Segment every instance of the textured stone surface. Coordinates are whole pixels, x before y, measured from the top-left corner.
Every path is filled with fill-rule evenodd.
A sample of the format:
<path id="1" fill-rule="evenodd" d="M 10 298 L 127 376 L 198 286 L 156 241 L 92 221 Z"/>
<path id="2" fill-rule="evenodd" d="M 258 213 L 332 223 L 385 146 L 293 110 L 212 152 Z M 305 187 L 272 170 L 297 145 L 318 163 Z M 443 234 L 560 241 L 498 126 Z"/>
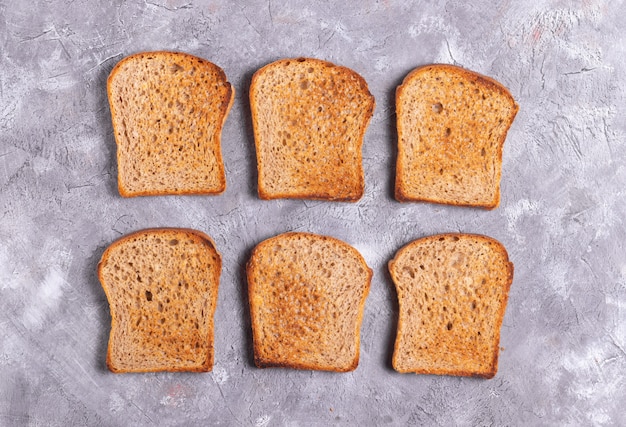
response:
<path id="1" fill-rule="evenodd" d="M 373 2 L 304 2 L 250 1 L 246 2 L 157 0 L 118 2 L 54 0 L 0 4 L 0 425 L 329 425 L 488 425 L 521 424 L 624 425 L 626 354 L 625 158 L 626 62 L 623 1 L 507 1 Z M 105 90 L 106 77 L 117 61 L 134 52 L 161 49 L 179 50 L 201 56 L 222 66 L 238 92 L 224 130 L 223 149 L 229 188 L 218 197 L 164 197 L 121 199 L 116 190 L 115 148 Z M 175 374 L 113 375 L 104 366 L 110 319 L 107 302 L 96 276 L 96 265 L 105 247 L 120 236 L 145 227 L 188 226 L 210 234 L 223 254 L 224 265 L 216 317 L 216 365 L 210 374 Z M 378 105 L 364 141 L 366 195 L 356 204 L 288 200 L 262 201 L 257 198 L 255 162 L 247 93 L 252 72 L 275 59 L 296 56 L 313 56 L 351 67 L 366 78 Z M 385 265 L 398 248 L 417 237 L 448 231 L 484 233 L 503 242 L 517 268 L 502 331 L 500 370 L 493 380 L 397 374 L 389 368 L 398 306 Z M 362 325 L 360 365 L 355 372 L 344 374 L 253 368 L 250 329 L 243 266 L 253 246 L 263 239 L 291 229 L 332 235 L 358 247 L 375 273 Z M 392 195 L 395 148 L 394 90 L 411 68 L 433 62 L 455 63 L 496 78 L 510 88 L 521 108 L 505 143 L 501 206 L 493 211 L 394 202 Z"/>

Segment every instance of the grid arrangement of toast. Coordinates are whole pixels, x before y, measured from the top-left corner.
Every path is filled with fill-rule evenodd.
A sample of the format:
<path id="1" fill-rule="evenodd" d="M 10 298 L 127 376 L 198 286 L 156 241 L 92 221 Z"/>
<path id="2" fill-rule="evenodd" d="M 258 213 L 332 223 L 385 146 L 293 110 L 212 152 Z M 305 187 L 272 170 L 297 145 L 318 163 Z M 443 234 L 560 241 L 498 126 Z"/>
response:
<path id="1" fill-rule="evenodd" d="M 108 78 L 107 88 L 117 152 L 119 194 L 124 197 L 191 194 L 216 196 L 225 191 L 226 183 L 220 136 L 234 99 L 234 89 L 221 68 L 208 60 L 180 52 L 157 51 L 134 54 L 119 61 Z M 221 255 L 213 240 L 202 231 L 179 228 L 152 228 L 131 233 L 112 243 L 103 254 L 97 272 L 110 306 L 111 325 L 106 362 L 112 372 L 210 371 L 214 363 L 214 321 L 222 263 Z M 264 200 L 286 198 L 354 202 L 364 195 L 362 143 L 376 103 L 364 78 L 349 68 L 314 58 L 289 58 L 275 61 L 257 70 L 251 80 L 249 94 L 258 172 L 258 197 Z M 399 308 L 392 366 L 399 373 L 492 377 L 497 373 L 501 328 L 514 272 L 504 245 L 489 236 L 466 233 L 447 233 L 420 238 L 399 248 L 387 266 L 397 294 Z M 255 366 L 345 372 L 356 369 L 359 359 L 361 323 L 373 272 L 356 248 L 334 237 L 304 232 L 287 232 L 259 242 L 245 264 Z M 499 206 L 503 144 L 519 107 L 508 90 L 494 79 L 457 66 L 434 64 L 414 68 L 396 89 L 397 151 L 394 198 L 403 203 L 425 202 L 488 209 Z"/>

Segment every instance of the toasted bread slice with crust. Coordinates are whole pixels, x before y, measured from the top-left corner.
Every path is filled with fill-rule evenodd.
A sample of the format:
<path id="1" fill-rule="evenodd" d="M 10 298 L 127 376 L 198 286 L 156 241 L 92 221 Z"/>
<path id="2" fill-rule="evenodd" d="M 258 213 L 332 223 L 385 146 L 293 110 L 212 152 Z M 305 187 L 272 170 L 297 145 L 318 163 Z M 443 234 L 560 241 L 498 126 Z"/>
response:
<path id="1" fill-rule="evenodd" d="M 397 291 L 399 303 L 398 329 L 392 363 L 397 371 L 424 374 L 471 376 L 490 378 L 496 375 L 499 351 L 500 330 L 507 303 L 509 289 L 513 279 L 513 266 L 504 247 L 498 241 L 485 236 L 466 234 L 442 234 L 419 239 L 401 248 L 389 263 L 389 270 Z"/>
<path id="2" fill-rule="evenodd" d="M 109 76 L 107 87 L 117 151 L 119 192 L 123 197 L 177 194 L 220 194 L 226 189 L 226 183 L 221 148 L 221 132 L 234 98 L 234 90 L 221 68 L 203 59 L 183 53 L 158 51 L 141 53 L 124 58 L 116 65 Z"/>
<path id="3" fill-rule="evenodd" d="M 296 58 L 276 61 L 258 70 L 253 76 L 250 89 L 250 99 L 258 168 L 258 191 L 260 199 L 295 198 L 355 201 L 362 197 L 364 190 L 364 175 L 362 163 L 362 146 L 365 132 L 373 113 L 375 103 L 364 79 L 353 70 L 321 60 L 308 58 Z"/>
<path id="4" fill-rule="evenodd" d="M 263 241 L 255 248 L 247 265 L 247 273 L 253 336 L 255 364 L 259 367 L 276 367 L 343 372 L 356 369 L 359 360 L 360 328 L 365 301 L 369 291 L 372 272 L 356 249 L 341 241 L 330 237 L 306 233 L 286 233 Z"/>
<path id="5" fill-rule="evenodd" d="M 400 201 L 421 201 L 464 206 L 475 206 L 493 209 L 499 205 L 503 146 L 508 131 L 518 111 L 518 106 L 507 89 L 491 78 L 452 65 L 430 65 L 418 68 L 410 72 L 396 91 L 398 146 L 395 191 L 395 198 Z"/>
<path id="6" fill-rule="evenodd" d="M 213 339 L 214 335 L 214 313 L 216 306 L 221 268 L 221 257 L 211 239 L 203 233 L 187 229 L 148 229 L 130 234 L 113 243 L 106 249 L 98 266 L 98 275 L 110 305 L 111 327 L 107 356 L 107 364 L 110 370 L 117 373 L 131 372 L 186 371 L 206 372 L 212 369 L 214 357 Z"/>

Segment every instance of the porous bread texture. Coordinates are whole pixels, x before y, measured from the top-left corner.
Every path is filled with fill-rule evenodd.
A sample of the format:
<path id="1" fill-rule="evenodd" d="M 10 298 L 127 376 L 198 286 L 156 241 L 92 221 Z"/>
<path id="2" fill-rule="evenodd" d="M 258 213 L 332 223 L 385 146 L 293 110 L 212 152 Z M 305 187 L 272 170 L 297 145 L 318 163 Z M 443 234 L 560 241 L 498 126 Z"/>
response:
<path id="1" fill-rule="evenodd" d="M 362 146 L 365 132 L 373 113 L 375 102 L 364 79 L 354 71 L 322 60 L 307 58 L 278 60 L 258 70 L 253 76 L 250 89 L 250 99 L 258 168 L 258 191 L 260 199 L 298 198 L 346 201 L 356 201 L 362 197 L 364 190 L 364 175 L 362 163 Z"/>
<path id="2" fill-rule="evenodd" d="M 214 334 L 214 314 L 216 306 L 221 268 L 221 257 L 210 237 L 198 231 L 185 229 L 147 229 L 128 235 L 110 245 L 105 251 L 98 267 L 99 278 L 108 300 L 111 314 L 111 327 L 107 357 L 107 364 L 110 370 L 117 373 L 130 372 L 187 371 L 206 372 L 212 369 L 214 358 L 213 338 Z"/>
<path id="3" fill-rule="evenodd" d="M 400 201 L 422 201 L 465 206 L 475 206 L 493 209 L 499 205 L 503 147 L 507 133 L 518 111 L 518 106 L 509 92 L 503 85 L 488 77 L 452 65 L 431 65 L 418 68 L 410 72 L 396 91 L 396 101 L 398 144 L 395 192 L 396 199 Z"/>
<path id="4" fill-rule="evenodd" d="M 504 247 L 498 241 L 485 236 L 465 234 L 445 234 L 432 236 L 417 240 L 403 247 L 389 263 L 389 270 L 397 291 L 399 303 L 399 314 L 396 340 L 392 362 L 395 370 L 406 373 L 472 376 L 490 378 L 496 375 L 499 351 L 500 330 L 507 303 L 509 289 L 513 279 L 513 266 Z"/>
<path id="5" fill-rule="evenodd" d="M 125 197 L 152 195 L 185 194 L 220 194 L 226 189 L 226 183 L 221 148 L 221 132 L 234 98 L 234 90 L 221 68 L 206 60 L 184 53 L 159 51 L 140 53 L 125 58 L 116 65 L 109 76 L 107 88 L 117 149 L 118 173 L 118 186 L 120 194 Z"/>
<path id="6" fill-rule="evenodd" d="M 283 367 L 299 369 L 345 372 L 356 369 L 359 360 L 360 328 L 365 301 L 369 291 L 372 273 L 357 250 L 342 241 L 329 237 L 306 233 L 285 233 L 261 242 L 254 250 L 247 265 L 247 272 L 254 347 L 254 360 L 258 367 Z"/>

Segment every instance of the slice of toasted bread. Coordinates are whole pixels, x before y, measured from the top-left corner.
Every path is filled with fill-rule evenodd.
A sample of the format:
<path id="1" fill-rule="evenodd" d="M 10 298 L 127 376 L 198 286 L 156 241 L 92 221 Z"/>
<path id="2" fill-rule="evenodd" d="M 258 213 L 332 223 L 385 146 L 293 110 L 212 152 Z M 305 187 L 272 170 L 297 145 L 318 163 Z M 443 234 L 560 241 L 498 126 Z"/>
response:
<path id="1" fill-rule="evenodd" d="M 131 372 L 186 371 L 206 372 L 212 369 L 214 357 L 213 341 L 214 319 L 221 268 L 221 257 L 210 238 L 201 232 L 187 229 L 147 229 L 126 236 L 110 245 L 105 251 L 98 267 L 98 275 L 110 305 L 111 327 L 107 357 L 107 364 L 110 370 L 117 373 Z"/>
<path id="2" fill-rule="evenodd" d="M 397 291 L 399 303 L 398 327 L 392 363 L 396 371 L 426 374 L 473 376 L 491 378 L 496 374 L 499 351 L 500 330 L 508 298 L 509 289 L 513 279 L 513 266 L 504 247 L 498 241 L 485 236 L 465 234 L 444 234 L 419 239 L 403 247 L 389 263 L 389 270 Z"/>
<path id="3" fill-rule="evenodd" d="M 247 265 L 247 272 L 254 347 L 255 364 L 259 367 L 276 367 L 343 372 L 356 369 L 359 360 L 360 328 L 365 301 L 369 290 L 372 273 L 357 250 L 342 241 L 329 237 L 306 233 L 285 233 L 261 242 L 254 250 Z"/>
<path id="4" fill-rule="evenodd" d="M 364 190 L 364 175 L 362 163 L 362 147 L 364 135 L 374 110 L 374 99 L 362 77 L 350 69 L 317 59 L 299 58 L 279 60 L 260 69 L 253 76 L 250 89 L 250 99 L 258 168 L 258 191 L 260 199 L 295 198 L 355 201 L 362 197 Z"/>
<path id="5" fill-rule="evenodd" d="M 396 90 L 396 101 L 398 144 L 395 196 L 398 201 L 422 201 L 454 205 L 475 206 L 493 209 L 499 205 L 503 145 L 508 131 L 518 111 L 518 106 L 507 89 L 491 78 L 452 65 L 431 65 L 418 68 L 410 73 Z"/>
<path id="6" fill-rule="evenodd" d="M 221 150 L 221 132 L 234 98 L 234 91 L 221 68 L 203 59 L 188 54 L 162 51 L 135 54 L 120 61 L 109 75 L 107 88 L 117 149 L 118 173 L 118 186 L 120 194 L 125 197 L 152 195 L 185 194 L 219 194 L 225 190 L 226 182 Z"/>

